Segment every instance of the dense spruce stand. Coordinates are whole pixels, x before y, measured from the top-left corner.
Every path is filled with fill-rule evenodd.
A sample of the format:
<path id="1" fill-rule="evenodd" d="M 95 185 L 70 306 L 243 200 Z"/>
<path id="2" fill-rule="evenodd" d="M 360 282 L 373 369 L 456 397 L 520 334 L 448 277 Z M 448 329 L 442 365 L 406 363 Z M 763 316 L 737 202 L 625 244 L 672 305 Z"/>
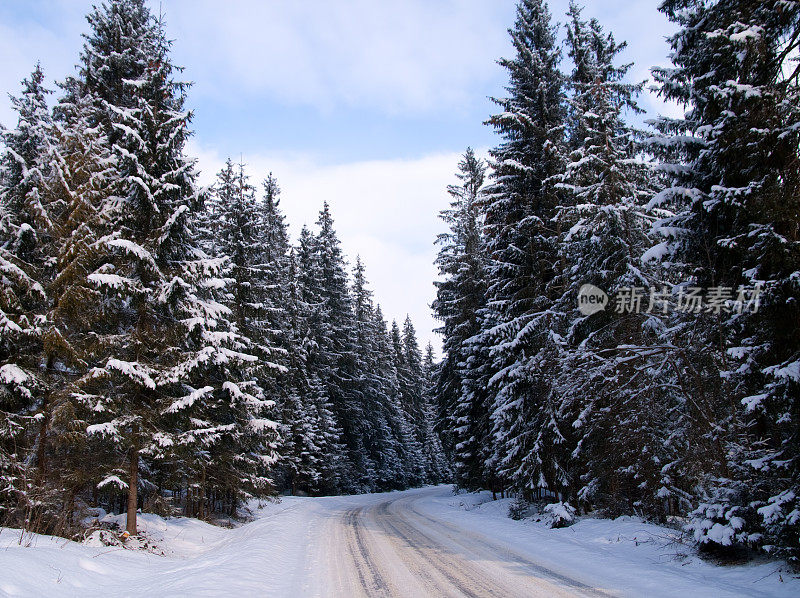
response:
<path id="1" fill-rule="evenodd" d="M 154 18 L 143 0 L 113 0 L 93 10 L 77 74 L 59 85 L 62 92 L 51 111 L 42 70 L 37 66 L 13 102 L 19 118 L 16 128 L 3 131 L 0 244 L 3 291 L 0 306 L 0 524 L 69 536 L 81 533 L 75 517 L 86 504 L 128 513 L 127 531 L 135 536 L 137 509 L 197 516 L 234 515 L 245 500 L 284 491 L 318 494 L 403 488 L 447 478 L 439 441 L 431 435 L 433 411 L 427 407 L 430 370 L 424 368 L 411 321 L 395 347 L 379 309 L 372 302 L 363 266 L 357 262 L 352 285 L 327 204 L 321 210 L 317 233 L 304 229 L 298 247 L 292 247 L 280 207 L 280 187 L 270 172 L 259 189 L 251 181 L 245 165 L 228 161 L 212 190 L 197 187 L 194 162 L 183 153 L 192 113 L 184 107 L 188 85 L 179 80 L 161 18 Z"/>
<path id="2" fill-rule="evenodd" d="M 534 502 L 555 503 L 563 522 L 574 514 L 631 515 L 682 527 L 702 550 L 723 555 L 765 552 L 800 564 L 800 36 L 800 3 L 786 0 L 663 0 L 659 9 L 678 29 L 669 39 L 672 66 L 653 68 L 656 93 L 680 106 L 684 116 L 641 122 L 638 98 L 645 88 L 619 58 L 626 45 L 572 1 L 566 14 L 553 16 L 544 0 L 519 0 L 510 36 L 512 55 L 499 61 L 509 81 L 486 123 L 499 139 L 485 158 L 468 147 L 458 164 L 438 245 L 435 314 L 442 324 L 443 358 L 420 346 L 412 319 L 388 322 L 372 293 L 362 259 L 348 262 L 335 229 L 335 207 L 323 201 L 316 224 L 291 239 L 277 178 L 228 159 L 211 188 L 200 188 L 194 160 L 185 154 L 192 116 L 162 17 L 151 13 L 145 0 L 107 0 L 88 14 L 88 30 L 74 75 L 50 87 L 38 63 L 12 100 L 17 124 L 0 132 L 0 525 L 77 539 L 87 507 L 127 514 L 127 533 L 137 535 L 137 511 L 205 518 L 236 517 L 247 501 L 281 493 L 316 495 L 385 491 L 442 483 L 516 498 L 511 516 L 523 516 Z M 578 291 L 589 283 L 611 297 L 605 310 L 579 311 Z M 705 309 L 687 310 L 687 292 L 704 289 Z M 614 303 L 633 288 L 644 289 L 640 305 Z"/>
<path id="3" fill-rule="evenodd" d="M 442 215 L 451 230 L 440 238 L 438 295 L 434 307 L 443 324 L 445 355 L 437 379 L 438 424 L 460 488 L 507 490 L 519 498 L 515 513 L 524 513 L 530 500 L 562 501 L 565 511 L 592 511 L 611 516 L 633 514 L 659 521 L 678 515 L 703 551 L 741 555 L 745 549 L 762 549 L 797 564 L 800 553 L 799 429 L 800 367 L 800 166 L 798 140 L 800 5 L 794 2 L 664 1 L 659 9 L 680 28 L 670 39 L 673 67 L 653 69 L 660 94 L 685 108 L 684 119 L 658 118 L 648 132 L 635 130 L 626 120 L 637 113 L 636 98 L 643 85 L 625 81 L 630 66 L 616 63 L 622 44 L 572 2 L 566 16 L 565 45 L 570 64 L 563 61 L 546 5 L 538 0 L 520 0 L 511 37 L 516 55 L 499 63 L 509 71 L 508 97 L 498 101 L 503 111 L 489 120 L 503 140 L 490 153 L 489 183 L 483 187 L 470 150 L 460 165 L 461 185 L 451 188 L 456 203 Z M 677 309 L 688 287 L 714 288 L 732 304 L 695 313 Z M 583 284 L 594 284 L 612 295 L 611 308 L 587 315 L 578 310 L 577 292 Z M 613 294 L 631 286 L 658 292 L 652 309 L 646 295 L 641 310 L 614 310 Z M 734 307 L 740 288 L 761 290 L 758 310 Z"/>

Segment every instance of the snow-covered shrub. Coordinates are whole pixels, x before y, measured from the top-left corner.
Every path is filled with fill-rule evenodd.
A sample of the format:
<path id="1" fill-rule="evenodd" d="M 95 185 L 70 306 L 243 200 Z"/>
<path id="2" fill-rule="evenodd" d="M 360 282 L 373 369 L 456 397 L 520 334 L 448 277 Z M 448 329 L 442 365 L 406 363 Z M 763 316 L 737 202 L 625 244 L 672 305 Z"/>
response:
<path id="1" fill-rule="evenodd" d="M 763 527 L 765 537 L 770 539 L 770 544 L 762 544 L 762 549 L 771 554 L 784 557 L 797 568 L 800 568 L 800 558 L 797 554 L 797 547 L 800 543 L 800 501 L 794 492 L 790 490 L 785 490 L 767 499 L 767 503 L 756 509 L 759 524 Z"/>
<path id="2" fill-rule="evenodd" d="M 551 528 L 559 528 L 566 527 L 574 523 L 576 511 L 568 502 L 555 502 L 545 506 L 543 512 L 545 516 L 543 520 L 548 523 Z"/>
<path id="3" fill-rule="evenodd" d="M 730 546 L 734 543 L 746 539 L 739 536 L 744 524 L 744 519 L 735 514 L 741 509 L 736 506 L 731 507 L 727 505 L 704 503 L 691 513 L 691 520 L 686 526 L 688 531 L 692 532 L 695 540 L 700 544 L 713 543 L 722 546 Z"/>
<path id="4" fill-rule="evenodd" d="M 748 512 L 746 508 L 726 502 L 707 502 L 699 505 L 695 510 L 690 513 L 685 529 L 692 534 L 701 551 L 726 558 L 738 555 L 745 549 L 758 545 L 762 538 L 762 534 L 753 532 L 752 512 Z"/>

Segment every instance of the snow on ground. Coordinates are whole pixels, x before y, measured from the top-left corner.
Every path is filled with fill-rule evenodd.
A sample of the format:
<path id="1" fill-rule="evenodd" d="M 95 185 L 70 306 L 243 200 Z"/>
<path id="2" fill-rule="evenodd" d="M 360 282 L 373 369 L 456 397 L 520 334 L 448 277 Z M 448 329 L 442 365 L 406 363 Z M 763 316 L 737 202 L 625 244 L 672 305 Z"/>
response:
<path id="1" fill-rule="evenodd" d="M 279 503 L 270 503 L 255 512 L 256 520 L 235 529 L 217 527 L 195 519 L 183 518 L 164 519 L 150 514 L 140 515 L 139 530 L 158 544 L 167 556 L 117 547 L 89 546 L 49 536 L 25 536 L 20 544 L 18 530 L 0 529 L 0 596 L 218 596 L 263 594 L 265 587 L 273 595 L 289 595 L 298 589 L 292 573 L 305 554 L 304 545 L 311 541 L 316 505 L 308 500 L 287 498 Z"/>
<path id="2" fill-rule="evenodd" d="M 627 596 L 714 596 L 800 596 L 800 578 L 790 572 L 784 563 L 773 561 L 732 566 L 719 566 L 699 558 L 692 547 L 680 543 L 680 535 L 676 530 L 643 522 L 635 517 L 621 517 L 614 520 L 583 518 L 570 527 L 551 529 L 545 524 L 529 519 L 516 522 L 507 516 L 512 499 L 491 500 L 491 492 L 467 494 L 426 496 L 414 504 L 417 510 L 487 537 L 544 566 Z"/>
<path id="3" fill-rule="evenodd" d="M 166 520 L 150 514 L 140 516 L 140 528 L 160 553 L 114 547 L 81 544 L 47 536 L 24 536 L 20 544 L 18 530 L 0 529 L 0 596 L 271 596 L 318 596 L 331 594 L 331 581 L 349 546 L 339 541 L 340 530 L 351 529 L 354 509 L 367 513 L 397 499 L 396 515 L 405 517 L 406 524 L 444 526 L 463 541 L 483 543 L 485 550 L 506 551 L 543 567 L 617 596 L 800 596 L 800 581 L 775 562 L 719 567 L 697 558 L 690 547 L 674 542 L 674 531 L 626 517 L 614 521 L 583 518 L 568 528 L 552 529 L 532 520 L 514 521 L 507 517 L 510 499 L 492 501 L 487 493 L 454 496 L 448 486 L 402 492 L 348 497 L 312 498 L 287 497 L 254 510 L 255 520 L 231 530 L 184 517 Z M 413 546 L 395 542 L 370 555 L 389 567 L 401 567 L 406 555 L 383 552 L 390 545 L 400 550 L 414 550 Z M 365 519 L 369 535 L 382 533 Z M 476 565 L 462 554 L 463 567 Z M 497 557 L 495 565 L 502 567 L 506 559 Z"/>

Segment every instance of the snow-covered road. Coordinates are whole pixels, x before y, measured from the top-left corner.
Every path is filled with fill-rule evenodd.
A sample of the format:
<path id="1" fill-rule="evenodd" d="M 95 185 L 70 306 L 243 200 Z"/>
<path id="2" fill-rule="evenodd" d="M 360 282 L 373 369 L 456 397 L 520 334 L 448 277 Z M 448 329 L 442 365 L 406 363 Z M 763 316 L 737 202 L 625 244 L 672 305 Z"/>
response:
<path id="1" fill-rule="evenodd" d="M 416 506 L 423 498 L 441 495 L 441 489 L 428 489 L 386 496 L 377 502 L 345 509 L 337 516 L 331 517 L 325 537 L 329 595 L 342 597 L 369 596 L 402 597 L 458 596 L 479 597 L 594 596 L 605 594 L 580 581 L 545 568 L 478 533 L 471 532 L 425 513 Z"/>
<path id="2" fill-rule="evenodd" d="M 711 596 L 720 598 L 744 596 L 800 596 L 800 580 L 778 570 L 780 563 L 768 562 L 723 568 L 701 561 L 669 535 L 672 531 L 629 518 L 616 520 L 586 519 L 567 529 L 552 530 L 531 521 L 513 521 L 507 518 L 509 499 L 493 501 L 487 493 L 454 496 L 449 485 L 391 493 L 341 497 L 311 498 L 288 497 L 255 510 L 255 520 L 235 529 L 225 529 L 190 519 L 164 519 L 151 515 L 140 516 L 140 530 L 166 552 L 165 556 L 105 546 L 90 546 L 44 536 L 24 537 L 20 544 L 18 530 L 0 529 L 0 596 L 215 596 L 319 597 L 398 596 L 406 597 L 475 596 Z"/>

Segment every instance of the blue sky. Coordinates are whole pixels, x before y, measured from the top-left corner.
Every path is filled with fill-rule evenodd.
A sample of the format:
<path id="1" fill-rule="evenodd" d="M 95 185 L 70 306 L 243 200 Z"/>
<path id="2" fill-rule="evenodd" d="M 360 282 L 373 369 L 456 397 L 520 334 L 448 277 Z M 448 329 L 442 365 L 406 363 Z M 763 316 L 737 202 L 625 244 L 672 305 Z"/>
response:
<path id="1" fill-rule="evenodd" d="M 361 253 L 376 297 L 387 317 L 401 319 L 410 312 L 423 342 L 437 341 L 428 307 L 434 296 L 433 240 L 442 227 L 435 214 L 449 203 L 444 187 L 453 181 L 459 156 L 468 144 L 483 152 L 498 141 L 482 122 L 495 110 L 489 96 L 501 96 L 507 75 L 495 60 L 512 54 L 506 30 L 513 25 L 515 4 L 512 0 L 406 0 L 389 3 L 370 0 L 313 1 L 257 0 L 161 0 L 176 63 L 186 67 L 183 77 L 194 82 L 189 98 L 195 134 L 187 151 L 198 158 L 202 182 L 210 183 L 226 156 L 242 157 L 256 181 L 274 171 L 283 189 L 283 205 L 295 234 L 303 223 L 313 223 L 323 199 L 330 201 L 341 240 L 352 261 Z M 64 78 L 77 60 L 91 0 L 7 0 L 0 3 L 0 91 L 15 93 L 38 58 L 50 80 Z M 630 42 L 623 59 L 635 62 L 632 80 L 646 79 L 652 65 L 668 63 L 665 37 L 672 28 L 657 11 L 658 1 L 587 0 L 584 15 L 597 17 L 618 38 Z M 676 111 L 647 94 L 641 101 L 650 114 Z M 13 127 L 14 119 L 4 92 L 0 100 L 0 123 Z M 551 1 L 551 11 L 558 20 L 565 14 L 568 0 Z M 150 2 L 156 13 L 160 3 Z"/>

